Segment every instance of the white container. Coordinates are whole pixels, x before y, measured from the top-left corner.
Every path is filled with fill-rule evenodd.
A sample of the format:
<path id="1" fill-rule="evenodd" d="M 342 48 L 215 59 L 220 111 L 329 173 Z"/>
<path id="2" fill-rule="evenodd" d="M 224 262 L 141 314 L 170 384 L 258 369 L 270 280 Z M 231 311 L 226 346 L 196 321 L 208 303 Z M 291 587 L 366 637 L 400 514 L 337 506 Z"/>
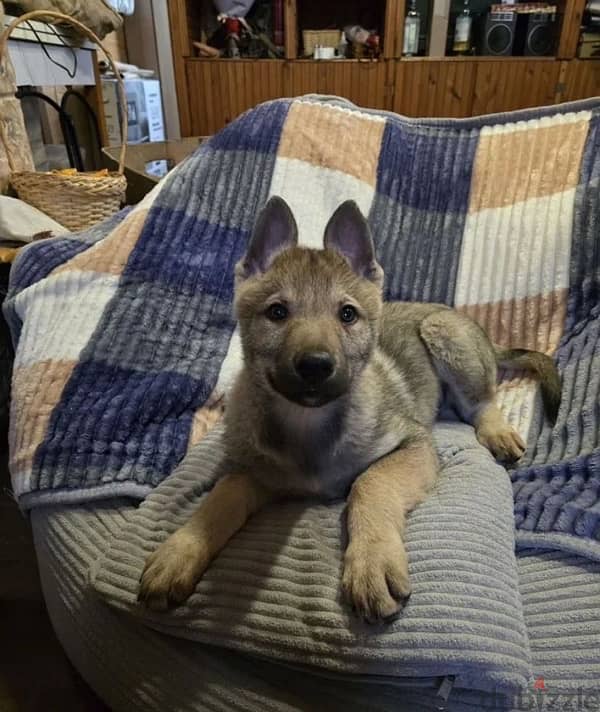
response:
<path id="1" fill-rule="evenodd" d="M 315 58 L 318 59 L 325 59 L 323 60 L 332 59 L 335 57 L 335 48 L 331 47 L 319 47 L 318 50 L 319 55 L 320 56 L 316 57 L 317 49 L 315 49 Z"/>
<path id="2" fill-rule="evenodd" d="M 162 106 L 160 81 L 156 79 L 129 78 L 124 81 L 129 123 L 127 143 L 139 143 L 161 141 L 165 140 L 165 129 Z M 102 84 L 103 88 L 104 111 L 110 143 L 118 144 L 121 140 L 119 114 L 119 108 L 116 101 L 116 80 L 103 80 Z"/>

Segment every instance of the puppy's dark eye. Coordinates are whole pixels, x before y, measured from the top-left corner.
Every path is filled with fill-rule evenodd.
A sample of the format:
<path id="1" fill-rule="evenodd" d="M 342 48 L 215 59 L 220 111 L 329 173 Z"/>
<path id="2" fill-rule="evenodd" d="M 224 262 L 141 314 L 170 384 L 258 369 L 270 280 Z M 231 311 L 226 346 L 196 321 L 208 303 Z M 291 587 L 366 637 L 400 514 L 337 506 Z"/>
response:
<path id="1" fill-rule="evenodd" d="M 341 321 L 346 324 L 350 324 L 356 321 L 358 317 L 357 309 L 353 306 L 348 304 L 342 306 L 340 310 L 339 315 Z"/>
<path id="2" fill-rule="evenodd" d="M 288 309 L 284 305 L 279 303 L 276 303 L 271 305 L 267 308 L 266 315 L 270 320 L 275 321 L 280 321 L 285 319 L 288 315 Z"/>

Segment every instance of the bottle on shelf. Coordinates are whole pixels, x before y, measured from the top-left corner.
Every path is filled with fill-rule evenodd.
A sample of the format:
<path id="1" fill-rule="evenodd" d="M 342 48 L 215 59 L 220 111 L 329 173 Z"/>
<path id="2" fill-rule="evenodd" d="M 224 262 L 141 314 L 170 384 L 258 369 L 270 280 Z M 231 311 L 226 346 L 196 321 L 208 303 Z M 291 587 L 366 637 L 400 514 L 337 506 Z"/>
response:
<path id="1" fill-rule="evenodd" d="M 342 58 L 346 58 L 348 54 L 348 38 L 347 40 L 345 29 L 342 29 L 341 32 L 340 42 L 339 43 L 337 49 L 338 56 Z"/>
<path id="2" fill-rule="evenodd" d="M 409 10 L 405 19 L 403 46 L 403 55 L 410 56 L 418 54 L 419 45 L 420 23 L 420 15 L 416 7 L 416 0 L 410 0 Z"/>
<path id="3" fill-rule="evenodd" d="M 472 16 L 469 7 L 469 0 L 464 0 L 463 11 L 457 16 L 453 41 L 453 53 L 461 55 L 468 54 L 471 49 L 472 25 Z"/>

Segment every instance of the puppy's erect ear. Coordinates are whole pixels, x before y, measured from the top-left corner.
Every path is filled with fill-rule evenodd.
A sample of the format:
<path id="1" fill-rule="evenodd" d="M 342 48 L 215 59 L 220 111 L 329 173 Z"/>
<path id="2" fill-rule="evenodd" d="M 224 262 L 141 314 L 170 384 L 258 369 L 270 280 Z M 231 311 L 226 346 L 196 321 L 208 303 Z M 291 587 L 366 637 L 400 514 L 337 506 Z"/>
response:
<path id="1" fill-rule="evenodd" d="M 367 221 L 354 201 L 348 200 L 341 204 L 336 210 L 330 219 L 325 229 L 324 242 L 324 248 L 336 251 L 342 255 L 356 274 L 375 283 L 381 285 L 383 278 L 383 270 L 376 261 L 372 237 Z"/>
<path id="2" fill-rule="evenodd" d="M 258 216 L 246 253 L 236 268 L 237 278 L 244 279 L 256 274 L 267 272 L 276 256 L 281 252 L 296 245 L 298 240 L 298 234 L 296 222 L 288 205 L 283 199 L 277 196 L 272 196 Z"/>

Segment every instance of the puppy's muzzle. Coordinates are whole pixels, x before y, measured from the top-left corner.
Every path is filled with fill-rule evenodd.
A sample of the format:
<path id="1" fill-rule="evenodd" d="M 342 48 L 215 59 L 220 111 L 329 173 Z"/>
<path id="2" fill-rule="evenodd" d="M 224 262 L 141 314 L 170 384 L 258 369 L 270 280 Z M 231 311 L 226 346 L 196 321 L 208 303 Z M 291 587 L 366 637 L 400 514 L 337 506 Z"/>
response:
<path id="1" fill-rule="evenodd" d="M 320 386 L 334 374 L 335 368 L 335 364 L 332 357 L 329 353 L 321 351 L 315 352 L 306 352 L 299 355 L 294 359 L 294 368 L 296 373 L 299 377 L 307 386 L 314 387 Z"/>

